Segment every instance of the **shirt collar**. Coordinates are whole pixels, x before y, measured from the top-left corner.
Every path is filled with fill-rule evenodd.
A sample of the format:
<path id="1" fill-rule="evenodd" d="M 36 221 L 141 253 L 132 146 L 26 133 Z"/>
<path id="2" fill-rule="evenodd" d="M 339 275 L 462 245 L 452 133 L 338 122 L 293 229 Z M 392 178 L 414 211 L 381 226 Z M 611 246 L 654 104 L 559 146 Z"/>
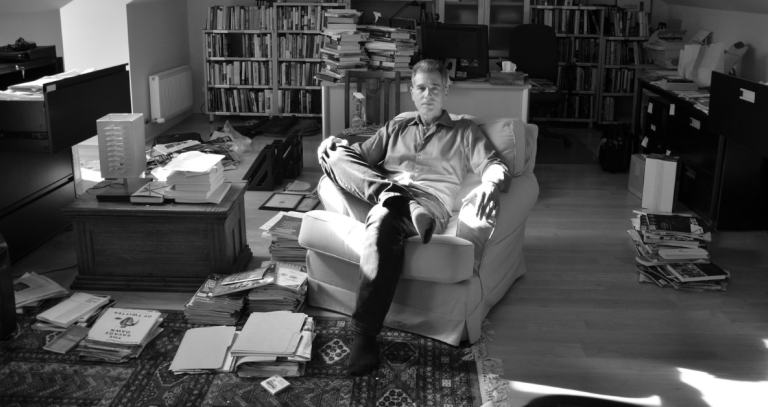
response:
<path id="1" fill-rule="evenodd" d="M 450 127 L 454 127 L 454 122 L 451 118 L 449 113 L 443 108 L 442 114 L 436 123 L 438 123 L 444 126 Z M 418 125 L 416 124 L 425 125 L 422 121 L 421 117 L 417 112 L 415 119 L 408 125 Z"/>

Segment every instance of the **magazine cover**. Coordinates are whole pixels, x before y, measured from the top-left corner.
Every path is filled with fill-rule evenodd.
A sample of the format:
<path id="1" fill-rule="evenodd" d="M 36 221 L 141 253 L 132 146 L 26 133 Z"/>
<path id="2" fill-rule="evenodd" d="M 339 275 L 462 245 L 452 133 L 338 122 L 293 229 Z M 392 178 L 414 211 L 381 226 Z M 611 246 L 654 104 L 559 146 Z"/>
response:
<path id="1" fill-rule="evenodd" d="M 136 345 L 141 344 L 144 339 L 159 322 L 162 315 L 160 311 L 116 308 L 110 308 L 98 319 L 91 329 L 88 335 L 88 339 L 119 344 Z"/>

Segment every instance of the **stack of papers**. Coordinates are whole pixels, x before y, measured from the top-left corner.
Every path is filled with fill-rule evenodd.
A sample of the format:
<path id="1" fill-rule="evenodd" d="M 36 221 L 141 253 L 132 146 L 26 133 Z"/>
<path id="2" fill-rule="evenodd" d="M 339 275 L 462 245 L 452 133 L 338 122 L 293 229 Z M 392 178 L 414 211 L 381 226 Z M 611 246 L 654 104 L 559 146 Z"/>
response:
<path id="1" fill-rule="evenodd" d="M 245 301 L 247 291 L 235 291 L 217 296 L 212 295 L 214 289 L 221 286 L 224 279 L 229 277 L 225 275 L 211 274 L 190 300 L 185 304 L 184 309 L 185 316 L 189 322 L 197 324 L 208 325 L 234 325 L 240 317 Z"/>
<path id="2" fill-rule="evenodd" d="M 86 293 L 78 292 L 58 304 L 39 314 L 35 317 L 40 321 L 31 327 L 36 330 L 42 330 L 63 331 L 70 326 L 76 323 L 82 326 L 87 326 L 87 324 L 98 316 L 100 312 L 115 302 L 110 300 L 110 296 L 106 295 L 94 295 Z"/>
<path id="3" fill-rule="evenodd" d="M 304 364 L 311 359 L 312 341 L 314 337 L 314 321 L 305 314 L 285 311 L 262 313 L 251 313 L 246 323 L 232 347 L 232 356 L 236 357 L 236 371 L 239 377 L 270 377 L 276 375 L 287 377 L 301 376 L 304 372 Z"/>
<path id="4" fill-rule="evenodd" d="M 9 86 L 7 91 L 0 91 L 0 100 L 44 100 L 43 86 L 48 83 L 94 71 L 96 69 L 90 68 L 91 69 L 79 70 L 72 70 L 58 74 L 49 76 L 45 76 L 34 81 L 13 85 Z"/>
<path id="5" fill-rule="evenodd" d="M 216 154 L 207 154 L 195 151 L 183 153 L 176 157 L 163 168 L 163 174 L 168 187 L 163 193 L 166 198 L 174 199 L 178 203 L 220 203 L 226 193 L 230 187 L 229 183 L 224 182 L 224 168 L 221 161 L 225 156 Z"/>
<path id="6" fill-rule="evenodd" d="M 15 298 L 15 305 L 17 309 L 21 307 L 30 306 L 34 306 L 46 299 L 51 298 L 63 297 L 67 295 L 68 291 L 54 281 L 47 277 L 33 273 L 26 273 L 13 282 Z"/>
<path id="7" fill-rule="evenodd" d="M 213 327 L 194 328 L 186 331 L 172 362 L 169 369 L 175 374 L 225 373 L 234 371 L 234 360 L 231 354 L 231 347 L 238 334 L 233 326 L 215 326 Z"/>
<path id="8" fill-rule="evenodd" d="M 280 212 L 259 228 L 263 231 L 262 236 L 271 240 L 269 251 L 273 261 L 298 263 L 304 263 L 306 258 L 307 249 L 298 244 L 298 238 L 304 213 L 292 211 L 290 212 Z"/>
<path id="9" fill-rule="evenodd" d="M 305 267 L 301 264 L 281 262 L 273 262 L 271 267 L 274 267 L 274 283 L 251 289 L 248 294 L 246 305 L 247 312 L 261 312 L 283 311 L 300 312 L 304 307 L 306 296 L 308 275 Z"/>
<path id="10" fill-rule="evenodd" d="M 144 347 L 163 330 L 160 326 L 164 316 L 160 311 L 132 309 L 110 308 L 99 318 L 88 333 L 87 337 L 80 342 L 76 350 L 79 351 L 79 358 L 92 361 L 104 361 L 112 363 L 122 363 L 139 356 Z"/>

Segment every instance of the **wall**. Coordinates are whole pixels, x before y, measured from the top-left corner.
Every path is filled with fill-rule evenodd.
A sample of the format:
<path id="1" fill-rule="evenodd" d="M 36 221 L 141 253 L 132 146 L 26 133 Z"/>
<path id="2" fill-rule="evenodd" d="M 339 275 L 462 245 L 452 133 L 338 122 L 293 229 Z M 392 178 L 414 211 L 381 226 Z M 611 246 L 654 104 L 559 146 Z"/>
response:
<path id="1" fill-rule="evenodd" d="M 721 42 L 725 44 L 726 49 L 736 42 L 742 41 L 750 48 L 736 67 L 737 75 L 742 78 L 754 81 L 768 81 L 768 14 L 759 13 L 717 9 L 668 4 L 668 19 L 681 21 L 681 28 L 686 29 L 688 36 L 694 36 L 698 30 L 703 29 L 713 32 L 713 42 Z"/>
<path id="2" fill-rule="evenodd" d="M 65 69 L 105 68 L 129 62 L 127 22 L 126 17 L 126 4 L 131 0 L 75 0 L 61 8 L 61 24 L 63 43 Z"/>
<path id="3" fill-rule="evenodd" d="M 38 46 L 45 45 L 56 45 L 56 56 L 63 56 L 63 52 L 62 27 L 60 19 L 60 14 L 58 9 L 49 9 L 51 10 L 15 12 L 0 12 L 0 46 L 15 43 L 19 37 L 23 37 L 26 41 L 35 42 Z"/>
<path id="4" fill-rule="evenodd" d="M 190 40 L 187 18 L 187 0 L 135 0 L 127 5 L 127 21 L 133 113 L 143 113 L 145 119 L 151 119 L 151 109 L 148 76 L 160 72 L 180 66 L 190 64 L 189 45 Z M 162 124 L 152 123 L 145 126 L 145 137 L 149 141 L 197 110 L 194 104 L 192 108 L 171 118 Z"/>

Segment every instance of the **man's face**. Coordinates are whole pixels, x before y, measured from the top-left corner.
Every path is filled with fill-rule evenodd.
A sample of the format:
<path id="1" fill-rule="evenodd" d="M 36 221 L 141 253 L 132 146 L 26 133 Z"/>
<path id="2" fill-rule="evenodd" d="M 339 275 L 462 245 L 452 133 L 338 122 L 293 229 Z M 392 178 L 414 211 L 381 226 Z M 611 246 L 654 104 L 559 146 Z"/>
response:
<path id="1" fill-rule="evenodd" d="M 412 78 L 413 87 L 411 91 L 412 98 L 419 113 L 423 119 L 438 117 L 442 114 L 443 105 L 447 94 L 447 90 L 443 84 L 440 74 L 436 72 L 419 72 Z"/>

